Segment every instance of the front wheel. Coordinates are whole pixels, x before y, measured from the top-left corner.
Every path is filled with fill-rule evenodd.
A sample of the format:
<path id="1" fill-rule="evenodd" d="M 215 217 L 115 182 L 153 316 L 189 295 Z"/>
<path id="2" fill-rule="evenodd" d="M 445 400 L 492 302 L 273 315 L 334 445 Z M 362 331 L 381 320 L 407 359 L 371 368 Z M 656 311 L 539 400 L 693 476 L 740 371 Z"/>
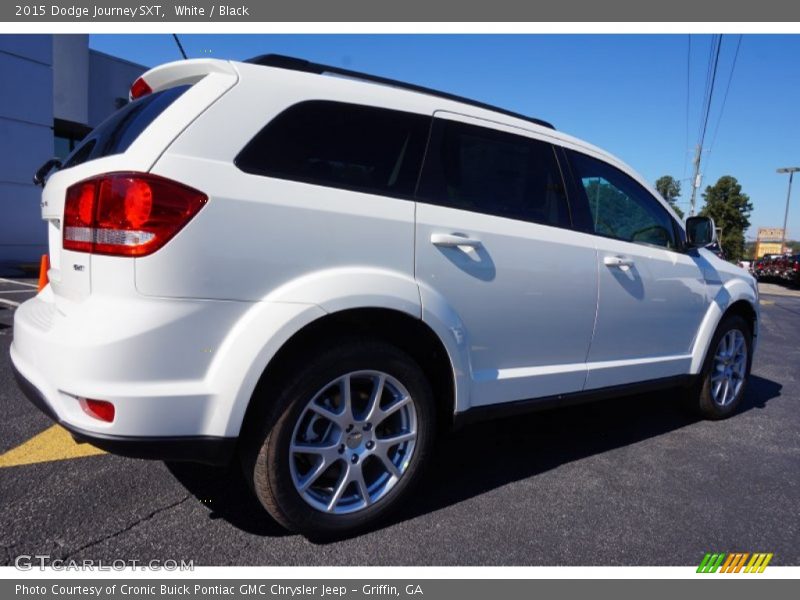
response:
<path id="1" fill-rule="evenodd" d="M 246 472 L 262 505 L 280 523 L 289 529 L 315 536 L 341 535 L 371 525 L 398 507 L 420 475 L 422 464 L 427 461 L 433 440 L 434 416 L 432 391 L 422 370 L 408 355 L 391 345 L 375 341 L 352 341 L 338 347 L 312 353 L 305 364 L 286 376 L 275 398 L 262 400 L 273 405 L 251 444 L 252 457 L 245 457 Z"/>
<path id="2" fill-rule="evenodd" d="M 750 327 L 744 319 L 737 315 L 730 315 L 722 320 L 712 340 L 700 377 L 697 406 L 703 417 L 710 419 L 723 419 L 733 414 L 741 404 L 750 372 L 752 360 L 752 335 Z"/>

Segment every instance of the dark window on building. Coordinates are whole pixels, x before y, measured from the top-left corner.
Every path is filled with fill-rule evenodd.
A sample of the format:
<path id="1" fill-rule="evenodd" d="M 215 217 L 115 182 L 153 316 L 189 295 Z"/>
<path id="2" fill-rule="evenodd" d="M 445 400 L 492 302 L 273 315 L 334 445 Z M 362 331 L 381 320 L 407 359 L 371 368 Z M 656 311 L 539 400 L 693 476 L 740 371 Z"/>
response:
<path id="1" fill-rule="evenodd" d="M 487 128 L 446 120 L 436 120 L 418 194 L 420 200 L 455 208 L 550 225 L 568 227 L 570 223 L 569 210 L 562 177 L 553 147 L 548 143 Z"/>
<path id="2" fill-rule="evenodd" d="M 54 138 L 54 151 L 53 156 L 63 160 L 73 151 L 76 145 L 76 140 L 70 137 L 55 135 Z"/>
<path id="3" fill-rule="evenodd" d="M 248 173 L 364 192 L 404 197 L 412 196 L 418 177 L 431 119 L 422 115 L 359 105 L 325 101 L 306 101 L 290 107 L 274 119 L 257 134 L 236 157 L 235 162 L 240 169 Z"/>
<path id="4" fill-rule="evenodd" d="M 63 168 L 68 168 L 84 162 L 111 155 L 123 153 L 159 115 L 191 86 L 178 86 L 150 94 L 128 104 L 111 115 L 95 128 L 67 159 Z"/>
<path id="5" fill-rule="evenodd" d="M 53 156 L 58 158 L 63 162 L 75 149 L 91 130 L 91 128 L 83 124 L 56 118 L 53 125 L 54 137 L 54 152 Z"/>
<path id="6" fill-rule="evenodd" d="M 574 173 L 580 185 L 578 186 L 591 216 L 591 226 L 593 233 L 626 241 L 672 248 L 676 248 L 675 226 L 667 211 L 652 194 L 626 174 L 605 162 L 576 152 L 569 152 Z"/>

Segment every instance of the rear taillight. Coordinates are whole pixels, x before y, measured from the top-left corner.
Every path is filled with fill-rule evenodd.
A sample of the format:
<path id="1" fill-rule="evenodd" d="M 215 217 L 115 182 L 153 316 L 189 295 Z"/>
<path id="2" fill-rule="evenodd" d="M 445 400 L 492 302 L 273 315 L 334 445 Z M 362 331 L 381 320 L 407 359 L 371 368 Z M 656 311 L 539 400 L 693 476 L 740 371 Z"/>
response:
<path id="1" fill-rule="evenodd" d="M 145 256 L 158 250 L 180 231 L 207 202 L 207 195 L 181 184 L 155 175 L 139 173 L 112 173 L 79 182 L 68 188 L 65 201 L 63 249 L 119 256 Z"/>
<path id="2" fill-rule="evenodd" d="M 130 100 L 132 101 L 151 93 L 152 89 L 142 77 L 138 77 L 134 82 L 131 87 L 129 92 Z"/>

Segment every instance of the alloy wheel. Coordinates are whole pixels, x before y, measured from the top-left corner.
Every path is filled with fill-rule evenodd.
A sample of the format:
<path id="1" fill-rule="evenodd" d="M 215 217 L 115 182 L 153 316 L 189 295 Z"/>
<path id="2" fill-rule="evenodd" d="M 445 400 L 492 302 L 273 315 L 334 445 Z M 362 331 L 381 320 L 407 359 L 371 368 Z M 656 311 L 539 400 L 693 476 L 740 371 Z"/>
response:
<path id="1" fill-rule="evenodd" d="M 739 329 L 731 329 L 725 333 L 720 340 L 715 353 L 711 376 L 711 395 L 714 402 L 720 406 L 727 406 L 737 397 L 744 383 L 747 365 L 747 343 L 744 335 Z"/>
<path id="2" fill-rule="evenodd" d="M 382 500 L 406 473 L 411 461 L 417 440 L 417 411 L 412 397 L 398 380 L 387 373 L 369 370 L 350 372 L 330 382 L 315 394 L 302 410 L 292 433 L 289 456 L 291 477 L 296 490 L 307 503 L 319 511 L 330 514 L 346 514 L 365 509 Z"/>

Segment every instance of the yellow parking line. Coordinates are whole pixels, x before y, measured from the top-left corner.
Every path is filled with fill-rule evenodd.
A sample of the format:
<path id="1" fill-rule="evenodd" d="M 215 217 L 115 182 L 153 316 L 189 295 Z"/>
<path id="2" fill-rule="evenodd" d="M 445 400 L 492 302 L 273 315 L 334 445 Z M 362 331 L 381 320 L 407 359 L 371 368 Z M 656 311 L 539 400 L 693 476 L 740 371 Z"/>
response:
<path id="1" fill-rule="evenodd" d="M 12 467 L 37 463 L 71 459 L 102 454 L 106 452 L 86 443 L 78 444 L 66 430 L 58 425 L 54 425 L 18 446 L 0 455 L 0 468 Z"/>

